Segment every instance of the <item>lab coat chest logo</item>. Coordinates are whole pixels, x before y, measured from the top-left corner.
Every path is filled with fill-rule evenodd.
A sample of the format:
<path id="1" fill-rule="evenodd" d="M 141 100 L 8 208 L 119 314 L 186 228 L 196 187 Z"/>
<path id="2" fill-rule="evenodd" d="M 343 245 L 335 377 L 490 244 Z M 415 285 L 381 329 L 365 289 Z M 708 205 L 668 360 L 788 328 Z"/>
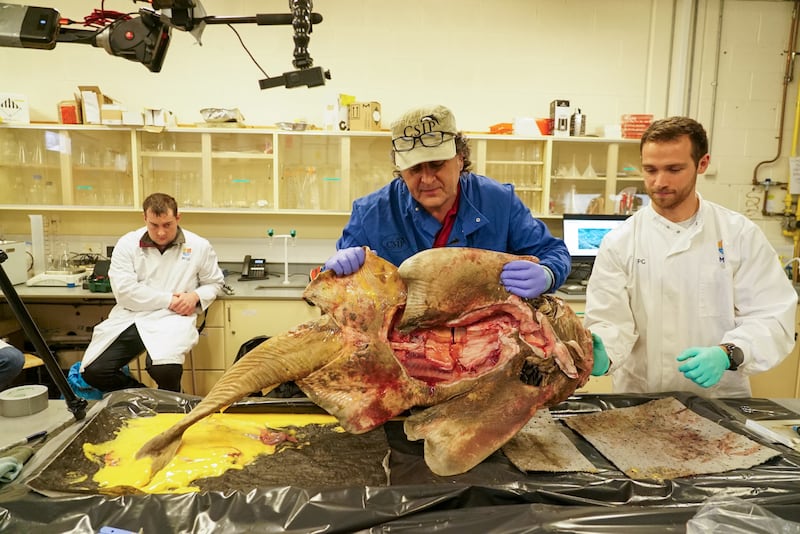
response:
<path id="1" fill-rule="evenodd" d="M 181 256 L 181 260 L 186 261 L 192 260 L 191 259 L 192 251 L 191 247 L 185 247 L 182 249 Z"/>
<path id="2" fill-rule="evenodd" d="M 725 264 L 725 254 L 722 240 L 718 240 L 717 245 L 718 252 L 719 256 L 719 263 L 723 265 Z"/>

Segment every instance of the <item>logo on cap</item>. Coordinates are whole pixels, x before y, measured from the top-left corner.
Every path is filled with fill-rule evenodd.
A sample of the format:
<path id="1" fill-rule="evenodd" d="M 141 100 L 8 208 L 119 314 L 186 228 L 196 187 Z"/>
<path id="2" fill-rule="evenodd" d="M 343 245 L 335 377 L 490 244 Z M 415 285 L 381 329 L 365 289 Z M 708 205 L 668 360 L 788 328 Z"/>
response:
<path id="1" fill-rule="evenodd" d="M 419 125 L 409 125 L 404 128 L 403 132 L 403 136 L 414 137 L 427 133 L 432 132 L 434 128 L 440 124 L 439 120 L 431 114 L 421 117 Z"/>

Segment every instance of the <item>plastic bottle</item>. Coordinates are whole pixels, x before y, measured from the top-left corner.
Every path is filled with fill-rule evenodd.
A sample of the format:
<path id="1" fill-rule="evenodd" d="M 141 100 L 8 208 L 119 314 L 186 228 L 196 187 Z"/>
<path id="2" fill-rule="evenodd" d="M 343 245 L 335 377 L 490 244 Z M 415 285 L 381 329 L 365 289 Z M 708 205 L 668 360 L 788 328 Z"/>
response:
<path id="1" fill-rule="evenodd" d="M 324 129 L 327 131 L 332 131 L 337 129 L 336 125 L 338 121 L 338 113 L 335 104 L 328 104 L 324 113 Z"/>
<path id="2" fill-rule="evenodd" d="M 577 213 L 576 190 L 575 185 L 572 185 L 569 193 L 567 206 L 564 213 Z"/>
<path id="3" fill-rule="evenodd" d="M 577 108 L 570 118 L 570 136 L 581 136 L 585 135 L 585 121 L 586 117 L 581 113 L 581 109 Z"/>

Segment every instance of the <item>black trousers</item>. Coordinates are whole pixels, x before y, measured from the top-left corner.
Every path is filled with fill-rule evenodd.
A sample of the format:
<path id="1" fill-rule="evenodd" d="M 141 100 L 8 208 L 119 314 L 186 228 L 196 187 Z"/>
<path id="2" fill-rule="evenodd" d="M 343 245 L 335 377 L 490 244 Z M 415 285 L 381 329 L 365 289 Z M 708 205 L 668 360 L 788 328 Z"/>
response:
<path id="1" fill-rule="evenodd" d="M 147 387 L 122 371 L 123 367 L 145 350 L 141 337 L 134 323 L 117 337 L 101 355 L 84 369 L 83 378 L 88 384 L 104 392 L 130 388 Z M 148 353 L 146 360 L 146 370 L 157 384 L 159 389 L 180 392 L 183 367 L 179 364 L 170 364 L 154 365 Z"/>

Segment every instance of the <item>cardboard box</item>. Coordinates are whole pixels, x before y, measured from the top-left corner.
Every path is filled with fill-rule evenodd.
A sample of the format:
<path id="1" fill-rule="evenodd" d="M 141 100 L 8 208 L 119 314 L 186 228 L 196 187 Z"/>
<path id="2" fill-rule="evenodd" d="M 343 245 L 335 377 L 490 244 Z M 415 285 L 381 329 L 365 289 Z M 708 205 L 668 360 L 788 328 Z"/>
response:
<path id="1" fill-rule="evenodd" d="M 380 103 L 372 101 L 367 103 L 358 102 L 348 105 L 348 123 L 350 131 L 375 131 L 381 129 L 381 108 Z"/>
<path id="2" fill-rule="evenodd" d="M 112 124 L 117 125 L 122 124 L 122 115 L 123 107 L 120 102 L 107 95 L 103 94 L 99 87 L 95 86 L 79 86 L 79 95 L 76 95 L 76 99 L 80 104 L 80 108 L 84 124 Z"/>
<path id="3" fill-rule="evenodd" d="M 569 129 L 570 123 L 569 100 L 555 100 L 550 102 L 550 117 L 553 121 L 553 127 L 552 136 L 569 137 L 570 133 Z"/>
<path id="4" fill-rule="evenodd" d="M 29 103 L 26 96 L 21 94 L 5 93 L 0 93 L 0 123 L 19 124 L 30 124 L 30 119 Z"/>
<path id="5" fill-rule="evenodd" d="M 169 112 L 165 109 L 146 108 L 144 111 L 144 122 L 145 126 L 151 126 L 166 127 L 169 119 Z"/>
<path id="6" fill-rule="evenodd" d="M 80 106 L 75 100 L 66 100 L 58 103 L 59 121 L 63 124 L 78 124 L 82 123 L 82 118 Z"/>
<path id="7" fill-rule="evenodd" d="M 144 114 L 140 111 L 128 111 L 122 110 L 122 123 L 126 125 L 131 125 L 144 126 Z"/>
<path id="8" fill-rule="evenodd" d="M 119 125 L 123 124 L 123 111 L 120 105 L 110 104 L 112 105 L 105 105 L 101 106 L 101 120 L 102 124 L 111 125 Z"/>
<path id="9" fill-rule="evenodd" d="M 112 103 L 111 99 L 103 95 L 99 87 L 95 86 L 78 86 L 79 92 L 75 99 L 80 102 L 82 115 L 84 124 L 102 124 L 101 107 L 107 101 L 108 105 Z"/>

